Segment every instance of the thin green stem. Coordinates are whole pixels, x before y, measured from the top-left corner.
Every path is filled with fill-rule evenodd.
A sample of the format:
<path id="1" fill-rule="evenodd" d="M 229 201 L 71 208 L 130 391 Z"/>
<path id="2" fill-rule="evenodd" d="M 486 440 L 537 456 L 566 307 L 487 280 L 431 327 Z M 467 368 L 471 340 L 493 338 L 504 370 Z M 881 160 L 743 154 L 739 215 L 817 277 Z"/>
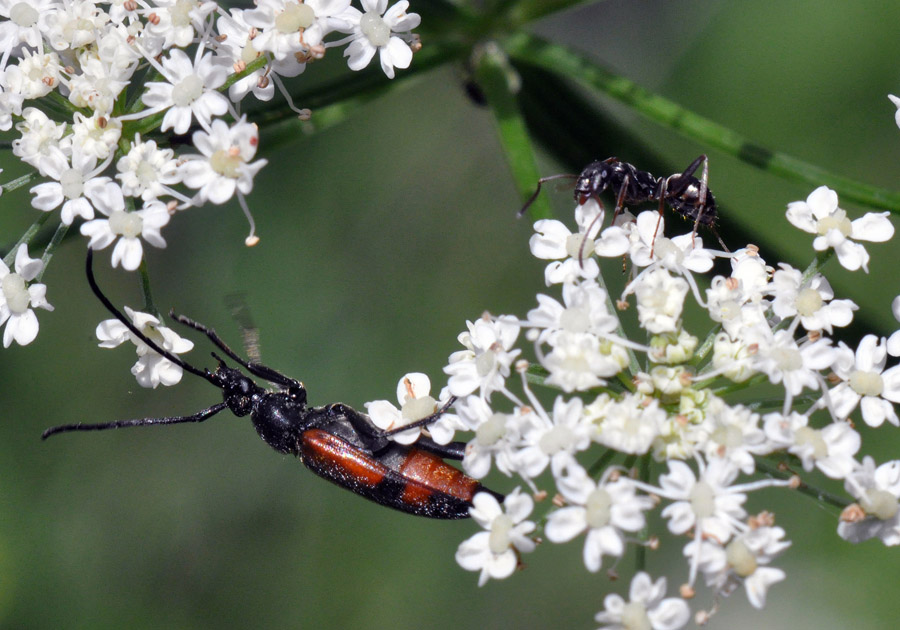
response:
<path id="1" fill-rule="evenodd" d="M 11 268 L 17 251 L 22 243 L 30 244 L 33 238 L 50 218 L 51 213 L 43 212 L 38 218 L 25 232 L 22 236 L 9 250 L 3 260 L 6 265 Z"/>
<path id="2" fill-rule="evenodd" d="M 797 489 L 798 491 L 819 501 L 829 504 L 838 508 L 843 509 L 853 502 L 849 499 L 835 495 L 826 491 L 801 481 Z M 780 470 L 779 468 L 757 459 L 756 462 L 756 467 L 758 471 L 779 479 L 789 479 L 794 476 L 794 473 Z"/>
<path id="3" fill-rule="evenodd" d="M 590 478 L 599 478 L 600 474 L 607 468 L 609 464 L 620 452 L 608 447 L 596 462 L 589 467 L 588 474 Z"/>
<path id="4" fill-rule="evenodd" d="M 139 274 L 144 304 L 142 311 L 153 315 L 162 321 L 162 317 L 158 310 L 155 306 L 152 295 L 150 276 L 147 268 L 146 259 L 142 259 L 139 269 Z"/>
<path id="5" fill-rule="evenodd" d="M 641 459 L 641 465 L 639 475 L 640 480 L 645 483 L 649 483 L 650 477 L 651 455 L 644 455 Z M 646 567 L 646 545 L 637 545 L 635 559 L 636 571 L 643 571 Z M 646 523 L 640 534 L 641 540 L 647 540 L 649 533 L 649 527 Z"/>
<path id="6" fill-rule="evenodd" d="M 531 196 L 540 177 L 533 148 L 526 124 L 519 109 L 515 93 L 518 89 L 518 77 L 509 65 L 507 57 L 492 41 L 478 48 L 474 56 L 476 60 L 476 79 L 486 98 L 497 126 L 502 148 L 512 173 L 514 182 L 523 200 Z M 552 212 L 546 199 L 540 198 L 529 206 L 529 217 L 534 220 L 551 217 Z"/>
<path id="7" fill-rule="evenodd" d="M 500 42 L 513 61 L 543 68 L 569 78 L 605 94 L 627 105 L 645 117 L 701 144 L 705 147 L 716 148 L 751 165 L 784 178 L 816 186 L 826 185 L 838 192 L 842 198 L 873 208 L 900 212 L 900 193 L 865 184 L 833 173 L 788 155 L 770 150 L 749 141 L 734 131 L 699 115 L 661 96 L 643 88 L 627 78 L 613 73 L 574 51 L 527 33 L 519 32 Z"/>
<path id="8" fill-rule="evenodd" d="M 19 177 L 7 183 L 2 185 L 2 192 L 7 193 L 27 185 L 36 179 L 38 176 L 38 172 L 32 172 Z"/>
<path id="9" fill-rule="evenodd" d="M 61 222 L 54 233 L 50 241 L 44 251 L 42 258 L 43 267 L 35 279 L 35 282 L 39 282 L 46 271 L 49 263 L 56 250 L 59 246 L 65 237 L 70 225 Z"/>

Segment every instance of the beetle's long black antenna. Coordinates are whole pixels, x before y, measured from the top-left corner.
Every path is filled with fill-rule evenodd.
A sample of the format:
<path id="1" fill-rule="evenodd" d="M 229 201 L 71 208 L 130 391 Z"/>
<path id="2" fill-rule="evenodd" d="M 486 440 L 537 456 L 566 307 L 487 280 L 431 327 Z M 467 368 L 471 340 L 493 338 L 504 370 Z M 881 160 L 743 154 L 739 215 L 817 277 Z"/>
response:
<path id="1" fill-rule="evenodd" d="M 160 355 L 191 373 L 207 380 L 218 387 L 220 386 L 209 371 L 199 369 L 187 363 L 174 354 L 164 349 L 138 329 L 129 318 L 116 308 L 108 298 L 102 293 L 93 275 L 92 264 L 93 251 L 89 246 L 86 261 L 86 272 L 89 285 L 94 293 L 107 310 L 111 313 L 137 337 Z"/>
<path id="2" fill-rule="evenodd" d="M 201 422 L 227 408 L 226 402 L 221 402 L 190 416 L 132 419 L 106 423 L 92 424 L 77 423 L 57 426 L 46 429 L 42 434 L 42 439 L 46 439 L 51 436 L 59 433 L 79 431 L 94 431 L 127 427 L 141 426 L 166 425 L 191 422 Z"/>
<path id="3" fill-rule="evenodd" d="M 170 311 L 170 317 L 174 320 L 203 334 L 229 357 L 251 373 L 272 383 L 286 387 L 303 387 L 300 382 L 264 365 L 248 361 L 237 354 L 222 340 L 214 330 L 187 317 Z"/>

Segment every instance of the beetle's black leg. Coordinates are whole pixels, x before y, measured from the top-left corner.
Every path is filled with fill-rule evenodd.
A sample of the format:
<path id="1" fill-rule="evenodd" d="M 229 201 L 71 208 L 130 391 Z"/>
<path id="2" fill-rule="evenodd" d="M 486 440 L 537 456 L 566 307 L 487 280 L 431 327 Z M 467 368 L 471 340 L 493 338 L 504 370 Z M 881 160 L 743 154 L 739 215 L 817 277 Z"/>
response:
<path id="1" fill-rule="evenodd" d="M 418 427 L 425 427 L 437 421 L 456 401 L 458 397 L 451 396 L 449 400 L 439 409 L 432 414 L 421 419 L 397 428 L 385 431 L 385 435 L 388 436 L 400 433 L 406 430 Z"/>
<path id="2" fill-rule="evenodd" d="M 421 436 L 414 444 L 415 447 L 432 453 L 442 458 L 460 461 L 463 459 L 467 443 L 458 441 L 445 444 L 438 444 L 431 439 L 425 436 Z"/>
<path id="3" fill-rule="evenodd" d="M 78 431 L 93 431 L 138 426 L 145 426 L 166 425 L 193 422 L 202 422 L 214 415 L 227 408 L 226 403 L 222 402 L 189 416 L 150 418 L 145 418 L 116 421 L 107 423 L 87 424 L 79 423 L 55 426 L 47 429 L 42 433 L 42 440 L 58 433 Z"/>

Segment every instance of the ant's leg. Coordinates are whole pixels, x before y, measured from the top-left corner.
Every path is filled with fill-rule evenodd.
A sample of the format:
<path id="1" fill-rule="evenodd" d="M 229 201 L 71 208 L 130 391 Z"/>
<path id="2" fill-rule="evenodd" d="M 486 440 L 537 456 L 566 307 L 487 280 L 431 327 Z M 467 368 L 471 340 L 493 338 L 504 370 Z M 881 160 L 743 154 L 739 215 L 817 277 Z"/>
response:
<path id="1" fill-rule="evenodd" d="M 658 213 L 658 218 L 651 242 L 651 247 L 650 256 L 652 260 L 654 253 L 655 243 L 659 229 L 663 219 L 665 207 L 665 202 L 667 194 L 668 178 L 659 178 L 656 196 L 659 200 Z"/>
<path id="2" fill-rule="evenodd" d="M 624 206 L 624 201 L 627 190 L 630 183 L 630 177 L 627 173 L 623 179 L 621 187 L 617 195 L 617 200 L 613 218 L 611 222 L 611 226 L 613 224 L 618 216 L 622 211 Z"/>
<path id="3" fill-rule="evenodd" d="M 586 242 L 589 238 L 590 233 L 596 223 L 601 220 L 605 212 L 601 200 L 595 196 L 595 199 L 600 208 L 600 211 L 587 227 L 583 238 L 579 247 L 578 258 L 580 267 L 584 269 L 583 259 L 584 247 Z"/>
<path id="4" fill-rule="evenodd" d="M 703 168 L 702 175 L 700 179 L 699 203 L 697 211 L 697 215 L 692 232 L 692 249 L 694 246 L 694 240 L 699 226 L 700 220 L 707 208 L 706 204 L 708 189 L 708 159 L 706 155 L 700 155 L 695 162 L 696 164 L 699 160 L 703 160 Z"/>
<path id="5" fill-rule="evenodd" d="M 704 154 L 697 157 L 680 175 L 670 178 L 676 182 L 669 189 L 670 194 L 677 195 L 681 194 L 687 187 L 691 178 L 703 162 L 705 171 L 707 171 L 708 163 L 708 157 Z"/>

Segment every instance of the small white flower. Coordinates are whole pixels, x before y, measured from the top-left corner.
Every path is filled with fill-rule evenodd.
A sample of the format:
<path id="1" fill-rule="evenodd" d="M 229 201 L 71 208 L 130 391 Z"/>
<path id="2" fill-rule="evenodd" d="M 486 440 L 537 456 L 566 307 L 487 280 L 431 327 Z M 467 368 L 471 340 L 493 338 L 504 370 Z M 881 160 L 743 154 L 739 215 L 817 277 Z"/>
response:
<path id="1" fill-rule="evenodd" d="M 406 40 L 411 40 L 410 31 L 420 24 L 419 14 L 405 12 L 409 5 L 408 1 L 402 0 L 387 8 L 387 0 L 361 0 L 364 13 L 350 6 L 344 14 L 353 27 L 352 40 L 344 53 L 350 69 L 356 71 L 364 69 L 378 51 L 382 69 L 388 78 L 394 78 L 394 68 L 408 69 L 412 59 L 413 52 Z"/>
<path id="2" fill-rule="evenodd" d="M 755 462 L 754 455 L 770 454 L 775 448 L 768 441 L 764 431 L 759 425 L 760 415 L 741 405 L 728 405 L 720 398 L 713 396 L 708 403 L 704 419 L 697 429 L 703 434 L 696 437 L 700 449 L 706 456 L 708 460 L 716 457 L 728 459 L 745 474 L 752 474 L 755 470 Z"/>
<path id="3" fill-rule="evenodd" d="M 770 586 L 785 579 L 786 575 L 783 570 L 767 566 L 772 560 L 790 546 L 790 542 L 781 540 L 786 532 L 780 527 L 761 526 L 749 529 L 724 546 L 709 540 L 689 542 L 684 549 L 684 555 L 690 558 L 699 558 L 698 568 L 704 575 L 707 585 L 715 588 L 717 594 L 728 597 L 739 585 L 744 584 L 749 602 L 757 609 L 764 608 L 767 591 Z"/>
<path id="4" fill-rule="evenodd" d="M 117 98 L 128 84 L 139 59 L 128 45 L 122 42 L 119 37 L 109 37 L 119 45 L 108 53 L 113 57 L 109 62 L 96 57 L 82 57 L 81 72 L 70 77 L 67 85 L 69 101 L 77 107 L 88 108 L 94 112 L 94 119 L 98 116 L 110 118 Z M 116 119 L 114 125 L 118 124 L 117 130 L 121 133 L 121 126 Z M 125 59 L 131 60 L 130 64 L 124 63 Z"/>
<path id="5" fill-rule="evenodd" d="M 386 399 L 366 403 L 365 406 L 372 421 L 377 427 L 387 431 L 395 430 L 403 426 L 423 419 L 436 413 L 443 405 L 430 396 L 430 379 L 424 373 L 409 373 L 400 379 L 397 388 L 397 397 L 400 407 L 396 407 Z M 455 414 L 444 413 L 434 422 L 425 427 L 418 427 L 390 436 L 393 440 L 401 444 L 412 444 L 420 438 L 423 430 L 427 430 L 435 441 L 440 444 L 446 444 L 452 441 L 455 431 L 462 428 Z"/>
<path id="6" fill-rule="evenodd" d="M 182 180 L 175 153 L 171 148 L 160 149 L 154 140 L 141 141 L 140 135 L 136 134 L 130 150 L 117 161 L 116 167 L 119 172 L 116 176 L 121 185 L 123 193 L 127 196 L 140 197 L 146 202 L 157 198 L 161 195 L 175 193 L 170 187 Z"/>
<path id="7" fill-rule="evenodd" d="M 821 384 L 821 376 L 819 372 L 832 366 L 836 356 L 835 350 L 831 345 L 831 339 L 823 337 L 815 341 L 798 345 L 789 330 L 779 330 L 773 334 L 760 346 L 754 362 L 754 369 L 766 374 L 772 384 L 782 382 L 787 392 L 792 396 L 799 395 L 804 388 L 819 389 Z"/>
<path id="8" fill-rule="evenodd" d="M 900 402 L 900 365 L 884 370 L 886 359 L 886 341 L 870 334 L 865 336 L 860 342 L 855 353 L 841 341 L 836 351 L 837 357 L 833 366 L 834 373 L 843 381 L 828 392 L 835 416 L 840 419 L 846 419 L 859 404 L 863 419 L 869 426 L 878 427 L 886 420 L 896 426 L 900 426 L 900 422 L 892 403 Z M 819 403 L 824 406 L 824 400 Z"/>
<path id="9" fill-rule="evenodd" d="M 43 269 L 43 262 L 39 259 L 32 259 L 28 256 L 27 245 L 22 243 L 16 252 L 14 273 L 10 270 L 4 262 L 0 259 L 0 326 L 6 325 L 3 337 L 3 347 L 9 347 L 13 341 L 23 346 L 32 342 L 38 334 L 39 324 L 32 307 L 53 311 L 53 307 L 46 300 L 46 285 L 38 283 L 31 283 Z"/>
<path id="10" fill-rule="evenodd" d="M 779 263 L 781 269 L 775 272 L 771 286 L 773 312 L 783 320 L 798 316 L 803 327 L 809 331 L 826 331 L 832 334 L 833 327 L 843 327 L 849 325 L 858 306 L 850 300 L 842 299 L 835 300 L 833 290 L 825 277 L 818 274 L 802 285 L 802 273 L 785 263 Z"/>
<path id="11" fill-rule="evenodd" d="M 474 322 L 467 321 L 468 332 L 462 332 L 457 339 L 467 349 L 455 352 L 449 357 L 449 364 L 442 370 L 449 375 L 448 384 L 450 394 L 459 397 L 464 397 L 480 389 L 482 397 L 489 400 L 492 393 L 503 389 L 506 377 L 510 374 L 510 365 L 522 351 L 513 347 L 521 328 L 516 319 L 510 316 L 503 316 L 493 319 L 488 313 Z"/>
<path id="12" fill-rule="evenodd" d="M 246 23 L 257 30 L 259 34 L 254 39 L 253 45 L 257 50 L 271 52 L 276 61 L 286 60 L 298 53 L 308 53 L 310 48 L 321 45 L 325 36 L 336 30 L 347 32 L 353 29 L 347 11 L 351 0 L 308 0 L 301 2 L 294 0 L 256 0 L 254 8 L 244 12 L 243 18 Z"/>
<path id="13" fill-rule="evenodd" d="M 228 15 L 220 15 L 216 23 L 220 42 L 216 49 L 217 55 L 226 56 L 231 61 L 233 69 L 238 70 L 255 61 L 263 53 L 256 47 L 259 43 L 259 32 L 247 23 L 245 18 L 247 11 L 231 8 Z M 251 91 L 256 98 L 262 101 L 269 101 L 274 96 L 275 82 L 262 79 L 270 69 L 263 67 L 236 81 L 229 88 L 228 94 L 231 101 L 237 103 Z M 297 60 L 292 54 L 287 59 Z"/>
<path id="14" fill-rule="evenodd" d="M 815 467 L 832 479 L 843 479 L 858 466 L 854 457 L 859 449 L 861 441 L 860 435 L 846 422 L 835 422 L 821 429 L 810 428 L 808 416 L 793 411 L 786 417 L 780 413 L 767 414 L 764 418 L 764 429 L 769 440 L 778 448 L 785 448 L 801 460 L 804 470 L 811 471 Z"/>
<path id="15" fill-rule="evenodd" d="M 739 472 L 738 468 L 728 460 L 713 458 L 701 469 L 699 477 L 695 475 L 688 465 L 681 461 L 668 461 L 669 473 L 659 476 L 659 495 L 674 501 L 662 511 L 661 515 L 669 520 L 668 528 L 675 535 L 684 534 L 694 527 L 696 540 L 706 537 L 725 545 L 735 532 L 735 524 L 747 516 L 742 506 L 747 497 L 740 486 L 732 486 Z"/>
<path id="16" fill-rule="evenodd" d="M 124 206 L 124 199 L 120 191 L 111 196 L 110 205 L 98 204 L 97 209 L 109 218 L 103 219 L 96 219 L 83 223 L 80 229 L 81 233 L 91 239 L 87 246 L 98 251 L 117 241 L 111 257 L 112 266 L 116 267 L 120 262 L 125 270 L 134 271 L 140 266 L 143 254 L 143 248 L 139 236 L 156 247 L 163 248 L 167 245 L 159 230 L 169 222 L 170 216 L 167 205 L 159 201 L 148 202 L 142 209 L 126 212 Z"/>
<path id="17" fill-rule="evenodd" d="M 671 275 L 664 267 L 653 267 L 640 274 L 626 289 L 625 295 L 631 292 L 635 294 L 637 301 L 638 316 L 642 327 L 651 333 L 656 334 L 679 331 L 681 324 L 681 315 L 685 298 L 689 289 L 688 282 L 682 278 Z"/>
<path id="18" fill-rule="evenodd" d="M 182 379 L 183 369 L 159 354 L 138 338 L 118 319 L 109 319 L 101 322 L 96 329 L 96 335 L 100 342 L 100 347 L 113 348 L 129 340 L 136 345 L 136 351 L 139 358 L 130 371 L 142 387 L 155 388 L 160 384 L 168 386 L 177 384 Z M 137 329 L 164 349 L 174 354 L 182 354 L 192 349 L 194 344 L 189 340 L 182 338 L 170 328 L 162 326 L 159 319 L 149 314 L 133 310 L 126 306 L 124 310 Z"/>
<path id="19" fill-rule="evenodd" d="M 101 160 L 106 159 L 115 149 L 122 132 L 122 123 L 114 118 L 108 118 L 98 113 L 89 118 L 77 111 L 73 117 L 71 141 L 74 147 L 79 147 L 84 154 L 93 156 Z"/>
<path id="20" fill-rule="evenodd" d="M 496 460 L 497 469 L 509 476 L 513 475 L 514 466 L 515 448 L 519 441 L 520 428 L 526 425 L 521 408 L 517 408 L 512 415 L 492 411 L 486 400 L 477 395 L 469 395 L 454 405 L 460 422 L 475 433 L 474 439 L 466 446 L 463 468 L 469 475 L 477 479 L 483 478 L 490 470 L 492 460 Z"/>
<path id="21" fill-rule="evenodd" d="M 473 519 L 487 531 L 478 533 L 461 543 L 456 553 L 456 561 L 463 569 L 471 571 L 480 571 L 478 585 L 483 586 L 490 578 L 503 579 L 512 575 L 518 563 L 518 552 L 526 553 L 534 550 L 535 542 L 527 536 L 535 529 L 535 524 L 525 519 L 533 510 L 533 501 L 530 496 L 519 493 L 521 489 L 517 488 L 505 497 L 503 509 L 493 496 L 483 492 L 475 495 L 470 513 Z"/>
<path id="22" fill-rule="evenodd" d="M 688 604 L 681 598 L 665 598 L 666 586 L 666 578 L 662 577 L 654 583 L 648 574 L 642 571 L 637 573 L 632 580 L 627 603 L 619 594 L 609 594 L 604 599 L 604 610 L 595 616 L 595 620 L 603 625 L 600 630 L 677 630 L 685 626 L 690 619 L 690 610 Z"/>
<path id="23" fill-rule="evenodd" d="M 875 461 L 869 456 L 865 456 L 861 466 L 845 478 L 845 488 L 857 501 L 864 514 L 863 518 L 847 518 L 843 515 L 837 531 L 839 535 L 846 540 L 856 543 L 875 537 L 880 538 L 885 545 L 894 546 L 900 544 L 900 480 L 900 460 L 890 461 L 875 468 Z"/>
<path id="24" fill-rule="evenodd" d="M 703 249 L 702 240 L 699 235 L 685 234 L 669 239 L 664 236 L 664 218 L 656 211 L 644 211 L 637 216 L 636 229 L 632 231 L 631 260 L 637 267 L 645 267 L 654 263 L 659 263 L 671 271 L 680 274 L 691 271 L 703 274 L 712 268 L 714 257 L 710 251 Z"/>
<path id="25" fill-rule="evenodd" d="M 535 421 L 522 431 L 521 448 L 515 456 L 515 464 L 517 472 L 526 479 L 532 479 L 540 475 L 551 461 L 556 465 L 564 465 L 575 453 L 588 449 L 592 427 L 590 420 L 584 415 L 582 399 L 575 397 L 567 401 L 559 395 L 555 400 L 551 419 L 542 408 L 535 408 Z"/>
<path id="26" fill-rule="evenodd" d="M 57 0 L 30 0 L 26 2 L 19 0 L 0 0 L 0 17 L 6 18 L 0 24 L 0 49 L 7 54 L 17 48 L 21 43 L 33 48 L 37 48 L 41 41 L 41 34 L 46 28 L 46 20 L 53 12 L 59 8 Z M 0 67 L 6 67 L 4 62 Z"/>
<path id="27" fill-rule="evenodd" d="M 64 159 L 60 146 L 67 127 L 65 123 L 55 123 L 42 111 L 34 107 L 28 107 L 23 110 L 22 114 L 23 120 L 17 123 L 15 128 L 21 135 L 12 142 L 12 153 L 26 163 L 38 169 L 39 173 L 43 176 L 47 175 L 47 163 L 58 159 L 57 154 Z"/>
<path id="28" fill-rule="evenodd" d="M 18 64 L 7 67 L 4 87 L 15 93 L 20 94 L 26 99 L 36 99 L 47 95 L 59 85 L 62 69 L 62 65 L 56 52 L 46 53 L 31 52 L 26 50 Z"/>
<path id="29" fill-rule="evenodd" d="M 96 157 L 82 152 L 79 148 L 74 147 L 70 162 L 59 149 L 52 149 L 43 164 L 47 175 L 56 181 L 46 182 L 33 187 L 29 190 L 34 196 L 31 203 L 36 209 L 49 212 L 62 205 L 61 212 L 61 221 L 67 225 L 71 225 L 77 215 L 87 220 L 94 219 L 94 206 L 115 193 L 118 186 L 108 177 L 98 175 L 106 167 L 106 161 L 98 167 Z"/>
<path id="30" fill-rule="evenodd" d="M 663 422 L 667 419 L 666 411 L 659 407 L 659 400 L 639 395 L 626 394 L 619 402 L 605 394 L 601 394 L 596 400 L 585 408 L 585 415 L 594 422 L 595 426 L 592 440 L 621 452 L 638 455 L 647 453 L 655 440 L 660 434 Z"/>
<path id="31" fill-rule="evenodd" d="M 215 204 L 223 204 L 234 196 L 236 191 L 241 194 L 247 194 L 253 189 L 253 179 L 260 169 L 268 163 L 264 158 L 252 162 L 258 147 L 258 129 L 256 124 L 247 123 L 244 115 L 230 127 L 225 121 L 218 119 L 212 122 L 210 131 L 198 131 L 193 134 L 193 144 L 199 150 L 201 155 L 188 156 L 188 160 L 183 167 L 183 181 L 188 187 L 198 189 L 197 196 L 201 202 L 209 201 Z"/>
<path id="32" fill-rule="evenodd" d="M 109 19 L 108 14 L 96 5 L 93 0 L 69 0 L 57 5 L 47 18 L 47 28 L 44 36 L 55 50 L 72 50 L 84 47 L 94 42 L 98 33 L 102 32 Z"/>
<path id="33" fill-rule="evenodd" d="M 599 482 L 590 478 L 582 467 L 573 458 L 566 467 L 564 475 L 557 478 L 557 486 L 569 505 L 550 513 L 545 528 L 545 534 L 550 541 L 558 543 L 567 542 L 586 531 L 583 559 L 588 570 L 596 573 L 601 567 L 603 555 L 622 557 L 626 548 L 625 532 L 637 532 L 645 526 L 644 512 L 654 507 L 654 502 L 650 497 L 638 495 L 634 486 L 627 477 L 621 476 L 612 481 L 607 480 L 614 469 L 609 469 Z"/>
<path id="34" fill-rule="evenodd" d="M 541 364 L 550 372 L 544 384 L 558 386 L 565 392 L 583 391 L 606 384 L 604 377 L 610 377 L 620 372 L 628 363 L 628 355 L 624 348 L 615 344 L 604 343 L 595 335 L 588 333 L 563 333 L 554 337 L 552 350 L 542 358 Z"/>
<path id="35" fill-rule="evenodd" d="M 829 248 L 834 248 L 841 265 L 852 272 L 861 268 L 868 273 L 869 255 L 865 248 L 853 240 L 863 240 L 875 242 L 885 242 L 893 236 L 894 228 L 887 216 L 889 212 L 877 213 L 868 213 L 862 217 L 851 222 L 845 211 L 838 206 L 838 195 L 824 185 L 811 192 L 806 201 L 791 202 L 788 206 L 787 218 L 795 227 L 816 235 L 813 244 L 815 251 L 823 251 Z"/>
<path id="36" fill-rule="evenodd" d="M 142 99 L 147 108 L 138 114 L 119 117 L 123 120 L 142 118 L 166 110 L 160 129 L 165 131 L 171 128 L 175 134 L 186 134 L 193 118 L 205 129 L 209 131 L 212 117 L 224 115 L 228 110 L 228 99 L 217 90 L 227 79 L 228 69 L 209 52 L 193 61 L 181 49 L 172 49 L 158 70 L 167 81 L 147 83 Z"/>
<path id="37" fill-rule="evenodd" d="M 561 283 L 575 283 L 581 278 L 594 279 L 599 273 L 599 265 L 591 255 L 596 246 L 594 239 L 603 222 L 603 211 L 596 199 L 592 198 L 575 208 L 575 218 L 579 230 L 573 234 L 561 221 L 551 219 L 539 220 L 534 223 L 535 234 L 528 240 L 532 255 L 540 259 L 553 261 L 545 268 L 545 281 L 548 286 Z"/>
<path id="38" fill-rule="evenodd" d="M 210 0 L 154 0 L 154 5 L 151 10 L 146 10 L 145 13 L 153 13 L 155 19 L 147 21 L 146 26 L 147 33 L 162 40 L 162 48 L 178 47 L 183 48 L 191 44 L 198 33 L 203 32 L 207 16 L 217 9 L 217 3 Z"/>

